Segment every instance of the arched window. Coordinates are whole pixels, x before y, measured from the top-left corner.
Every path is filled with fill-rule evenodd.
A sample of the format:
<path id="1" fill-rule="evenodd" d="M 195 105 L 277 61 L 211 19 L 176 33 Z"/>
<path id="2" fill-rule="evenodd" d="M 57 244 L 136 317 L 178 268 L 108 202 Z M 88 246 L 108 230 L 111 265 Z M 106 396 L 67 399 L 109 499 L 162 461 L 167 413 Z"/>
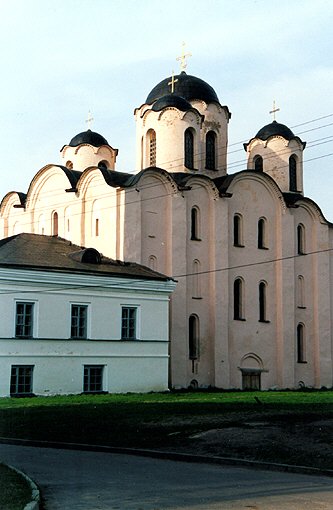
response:
<path id="1" fill-rule="evenodd" d="M 264 218 L 260 218 L 258 222 L 258 247 L 259 249 L 263 249 L 267 248 L 266 231 L 266 221 Z"/>
<path id="2" fill-rule="evenodd" d="M 254 167 L 255 171 L 263 171 L 263 160 L 262 156 L 258 155 L 254 157 Z"/>
<path id="3" fill-rule="evenodd" d="M 241 247 L 243 246 L 243 225 L 242 216 L 238 214 L 235 214 L 233 220 L 233 230 L 234 242 L 234 246 Z"/>
<path id="4" fill-rule="evenodd" d="M 99 219 L 97 218 L 95 218 L 95 236 L 98 237 L 99 235 Z"/>
<path id="5" fill-rule="evenodd" d="M 200 213 L 198 208 L 196 207 L 192 207 L 191 212 L 191 240 L 199 240 L 200 238 Z"/>
<path id="6" fill-rule="evenodd" d="M 266 290 L 267 286 L 265 282 L 260 282 L 259 285 L 259 321 L 262 322 L 266 322 L 267 320 L 267 316 L 266 318 L 267 310 L 266 312 L 267 307 L 266 302 Z"/>
<path id="7" fill-rule="evenodd" d="M 72 161 L 68 160 L 66 163 L 66 167 L 69 169 L 73 169 L 73 165 Z"/>
<path id="8" fill-rule="evenodd" d="M 195 298 L 199 298 L 201 297 L 200 272 L 200 264 L 199 260 L 194 260 L 193 263 L 193 272 L 192 270 L 193 275 L 192 276 L 193 282 L 192 297 Z"/>
<path id="9" fill-rule="evenodd" d="M 234 306 L 234 319 L 237 320 L 241 320 L 244 318 L 243 315 L 244 311 L 243 310 L 243 282 L 240 277 L 234 280 L 234 286 L 233 290 L 234 294 L 233 296 Z"/>
<path id="10" fill-rule="evenodd" d="M 304 225 L 300 224 L 297 227 L 297 254 L 305 254 L 305 230 Z"/>
<path id="11" fill-rule="evenodd" d="M 196 315 L 192 314 L 189 318 L 189 359 L 194 360 L 199 358 L 199 319 Z"/>
<path id="12" fill-rule="evenodd" d="M 52 217 L 52 235 L 58 235 L 58 214 L 57 212 L 53 212 Z"/>
<path id="13" fill-rule="evenodd" d="M 305 339 L 305 329 L 303 324 L 299 323 L 297 326 L 297 361 L 298 363 L 302 363 L 306 362 L 306 358 Z"/>
<path id="14" fill-rule="evenodd" d="M 217 169 L 216 168 L 216 135 L 214 131 L 209 131 L 206 135 L 206 169 L 213 170 Z"/>
<path id="15" fill-rule="evenodd" d="M 157 270 L 157 260 L 156 256 L 152 255 L 149 258 L 148 264 L 149 268 L 155 271 Z"/>
<path id="16" fill-rule="evenodd" d="M 296 156 L 292 155 L 291 155 L 289 159 L 289 190 L 295 192 L 297 191 L 297 161 Z"/>
<path id="17" fill-rule="evenodd" d="M 185 130 L 184 137 L 184 164 L 186 168 L 193 169 L 194 167 L 194 136 L 192 130 L 189 128 Z"/>
<path id="18" fill-rule="evenodd" d="M 156 166 L 156 132 L 152 129 L 151 129 L 147 132 L 147 136 L 148 146 L 147 144 L 149 166 Z"/>
<path id="19" fill-rule="evenodd" d="M 301 275 L 298 276 L 297 285 L 297 304 L 298 308 L 305 308 L 305 294 L 304 277 Z"/>

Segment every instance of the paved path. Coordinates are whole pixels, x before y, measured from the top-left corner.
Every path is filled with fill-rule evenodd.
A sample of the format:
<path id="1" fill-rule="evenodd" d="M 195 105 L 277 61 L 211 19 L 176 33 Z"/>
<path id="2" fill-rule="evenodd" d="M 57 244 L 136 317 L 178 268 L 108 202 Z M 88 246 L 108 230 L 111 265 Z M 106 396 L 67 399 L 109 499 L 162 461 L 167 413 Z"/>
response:
<path id="1" fill-rule="evenodd" d="M 24 471 L 39 484 L 45 499 L 45 510 L 208 510 L 333 510 L 333 479 L 323 477 L 254 470 L 243 468 L 201 464 L 195 464 L 114 454 L 63 450 L 6 445 L 0 444 L 0 460 L 11 464 Z"/>

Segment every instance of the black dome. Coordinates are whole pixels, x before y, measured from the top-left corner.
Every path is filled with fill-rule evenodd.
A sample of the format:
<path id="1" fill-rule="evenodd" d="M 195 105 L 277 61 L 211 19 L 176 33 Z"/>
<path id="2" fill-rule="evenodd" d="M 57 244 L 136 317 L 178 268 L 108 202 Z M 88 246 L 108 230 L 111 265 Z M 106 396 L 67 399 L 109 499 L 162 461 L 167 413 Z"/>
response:
<path id="1" fill-rule="evenodd" d="M 292 131 L 285 125 L 281 124 L 274 120 L 273 122 L 265 126 L 259 130 L 255 137 L 255 138 L 259 138 L 262 140 L 267 140 L 269 137 L 274 136 L 281 136 L 286 139 L 289 140 L 296 138 Z"/>
<path id="2" fill-rule="evenodd" d="M 214 90 L 211 86 L 201 79 L 187 74 L 184 71 L 180 74 L 175 76 L 175 94 L 189 101 L 196 99 L 205 101 L 207 103 L 215 102 L 219 103 L 219 100 Z M 155 101 L 164 96 L 170 95 L 171 87 L 168 83 L 172 80 L 172 76 L 163 80 L 153 88 L 147 97 L 146 104 L 151 104 Z"/>
<path id="3" fill-rule="evenodd" d="M 81 144 L 89 144 L 95 147 L 99 147 L 103 145 L 109 145 L 106 139 L 101 135 L 88 129 L 88 130 L 80 133 L 71 139 L 69 146 L 75 147 Z"/>
<path id="4" fill-rule="evenodd" d="M 173 94 L 168 94 L 158 99 L 154 104 L 152 108 L 152 110 L 157 111 L 161 111 L 163 108 L 168 107 L 175 107 L 179 110 L 183 111 L 187 111 L 192 108 L 191 104 L 185 99 L 177 95 Z"/>

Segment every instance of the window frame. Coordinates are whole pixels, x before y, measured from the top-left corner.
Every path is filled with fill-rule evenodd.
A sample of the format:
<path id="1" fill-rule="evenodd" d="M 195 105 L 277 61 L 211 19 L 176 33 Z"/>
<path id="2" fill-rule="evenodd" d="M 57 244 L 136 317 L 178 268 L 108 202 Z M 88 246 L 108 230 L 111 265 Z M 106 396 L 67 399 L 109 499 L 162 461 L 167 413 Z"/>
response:
<path id="1" fill-rule="evenodd" d="M 257 245 L 258 249 L 268 250 L 267 241 L 267 222 L 266 218 L 262 217 L 258 219 L 258 227 L 257 225 L 258 233 Z"/>
<path id="2" fill-rule="evenodd" d="M 18 339 L 29 339 L 34 338 L 35 309 L 35 302 L 31 301 L 17 300 L 15 303 L 15 332 L 14 336 Z M 19 313 L 18 307 L 23 305 L 23 312 Z M 31 307 L 30 313 L 26 314 L 26 309 L 28 306 Z M 23 328 L 23 333 L 21 334 L 18 333 L 18 329 L 19 327 Z M 18 320 L 22 315 L 23 321 L 22 323 Z M 27 317 L 29 319 L 27 322 Z"/>
<path id="3" fill-rule="evenodd" d="M 298 255 L 302 255 L 306 253 L 305 248 L 306 244 L 305 243 L 305 228 L 303 224 L 301 223 L 300 222 L 297 226 L 297 253 Z"/>
<path id="4" fill-rule="evenodd" d="M 70 315 L 71 319 L 70 326 L 70 339 L 77 340 L 84 340 L 88 338 L 88 321 L 89 305 L 85 303 L 81 303 L 73 302 L 75 303 L 70 303 L 71 309 L 70 308 L 71 313 Z M 73 313 L 75 307 L 79 310 L 84 310 L 85 312 L 84 316 L 79 315 L 81 314 L 75 315 Z M 83 333 L 80 335 L 80 329 L 83 329 Z M 80 325 L 81 321 L 85 321 L 83 325 Z M 74 319 L 76 319 L 78 323 L 72 324 L 75 322 Z M 76 334 L 75 332 L 76 329 Z"/>
<path id="5" fill-rule="evenodd" d="M 206 137 L 205 139 L 206 143 L 205 166 L 207 170 L 216 170 L 217 165 L 216 162 L 216 141 L 217 137 L 215 131 L 210 130 L 206 133 Z"/>
<path id="6" fill-rule="evenodd" d="M 296 351 L 297 363 L 307 363 L 306 358 L 306 341 L 305 330 L 305 326 L 302 322 L 297 324 L 296 333 Z"/>
<path id="7" fill-rule="evenodd" d="M 190 314 L 188 322 L 188 337 L 189 359 L 192 360 L 198 360 L 200 356 L 200 324 L 199 317 L 195 314 Z"/>
<path id="8" fill-rule="evenodd" d="M 266 323 L 270 322 L 267 319 L 267 288 L 268 286 L 266 281 L 260 281 L 259 284 L 258 288 L 259 294 L 259 322 Z"/>
<path id="9" fill-rule="evenodd" d="M 293 154 L 289 157 L 289 191 L 293 192 L 297 192 L 297 183 L 298 185 L 297 178 L 297 156 Z"/>
<path id="10" fill-rule="evenodd" d="M 235 213 L 233 217 L 233 246 L 236 247 L 244 247 L 243 226 L 243 218 L 241 214 L 239 213 Z"/>
<path id="11" fill-rule="evenodd" d="M 11 365 L 10 382 L 10 395 L 13 397 L 20 397 L 20 396 L 24 397 L 33 395 L 33 379 L 34 365 Z M 28 391 L 18 391 L 20 386 L 26 387 L 28 384 Z M 24 371 L 30 369 L 30 373 L 24 373 Z M 23 382 L 20 383 L 20 379 L 22 380 L 23 377 Z M 19 372 L 22 371 L 22 373 Z"/>
<path id="12" fill-rule="evenodd" d="M 184 166 L 189 169 L 193 170 L 195 165 L 194 164 L 194 146 L 195 136 L 192 128 L 187 128 L 184 132 Z"/>
<path id="13" fill-rule="evenodd" d="M 255 155 L 253 159 L 254 167 L 254 171 L 259 172 L 263 172 L 263 158 L 261 155 L 257 154 L 258 155 Z"/>
<path id="14" fill-rule="evenodd" d="M 104 371 L 105 365 L 99 365 L 89 364 L 83 366 L 83 393 L 93 394 L 100 393 L 104 392 Z M 100 374 L 90 374 L 94 370 L 100 370 Z M 100 379 L 96 382 L 97 377 Z M 98 389 L 95 388 L 98 384 Z M 93 389 L 92 386 L 96 386 Z M 90 379 L 94 379 L 93 381 Z"/>
<path id="15" fill-rule="evenodd" d="M 190 240 L 194 240 L 199 241 L 201 240 L 200 235 L 200 211 L 198 207 L 194 205 L 191 209 L 191 235 Z"/>
<path id="16" fill-rule="evenodd" d="M 242 321 L 245 320 L 244 315 L 244 281 L 241 277 L 237 277 L 234 279 L 233 286 L 233 319 Z"/>
<path id="17" fill-rule="evenodd" d="M 121 340 L 128 341 L 135 341 L 139 339 L 138 330 L 138 321 L 139 307 L 136 305 L 121 305 Z M 125 311 L 130 312 L 134 312 L 134 317 L 129 316 L 125 317 Z M 130 321 L 134 322 L 132 326 Z"/>

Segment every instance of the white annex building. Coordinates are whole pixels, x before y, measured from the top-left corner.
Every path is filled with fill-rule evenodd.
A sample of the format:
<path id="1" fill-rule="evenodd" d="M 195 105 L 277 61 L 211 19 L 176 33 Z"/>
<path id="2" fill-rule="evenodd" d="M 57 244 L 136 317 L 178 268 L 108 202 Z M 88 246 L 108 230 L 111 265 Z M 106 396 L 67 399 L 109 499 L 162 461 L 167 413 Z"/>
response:
<path id="1" fill-rule="evenodd" d="M 247 154 L 247 168 L 230 176 L 227 172 L 228 123 L 231 117 L 228 107 L 221 104 L 215 91 L 207 82 L 182 72 L 176 76 L 166 78 L 154 87 L 143 102 L 135 110 L 137 150 L 136 174 L 115 171 L 117 152 L 103 136 L 90 130 L 78 134 L 60 150 L 61 164 L 48 164 L 36 173 L 26 193 L 10 192 L 2 199 L 0 211 L 0 236 L 5 237 L 24 232 L 61 236 L 80 246 L 90 246 L 113 259 L 134 261 L 176 279 L 178 283 L 171 300 L 170 315 L 170 386 L 177 387 L 262 388 L 332 387 L 333 279 L 333 230 L 316 203 L 303 195 L 303 152 L 306 144 L 286 126 L 275 121 L 260 129 L 244 147 Z"/>
<path id="2" fill-rule="evenodd" d="M 112 392 L 135 392 L 164 391 L 168 389 L 169 346 L 168 331 L 169 297 L 176 284 L 170 279 L 138 264 L 110 260 L 92 248 L 84 249 L 56 236 L 23 233 L 0 240 L 0 396 L 40 395 Z"/>

